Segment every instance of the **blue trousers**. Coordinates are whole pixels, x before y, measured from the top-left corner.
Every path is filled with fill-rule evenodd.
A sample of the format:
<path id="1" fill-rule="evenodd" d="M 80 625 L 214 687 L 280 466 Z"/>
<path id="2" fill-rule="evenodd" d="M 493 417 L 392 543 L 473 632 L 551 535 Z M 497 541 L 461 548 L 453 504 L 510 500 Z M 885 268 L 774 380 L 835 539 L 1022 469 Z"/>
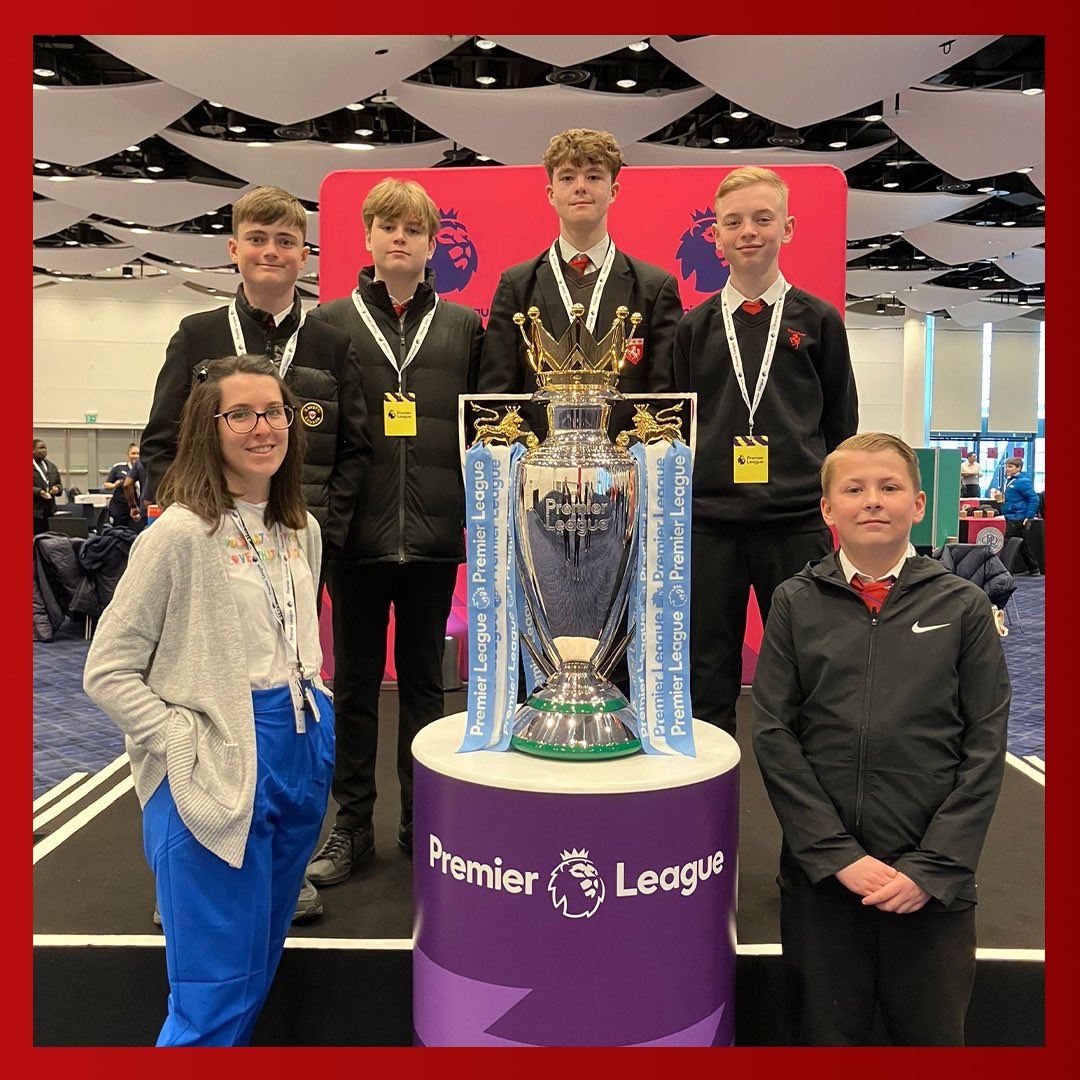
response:
<path id="1" fill-rule="evenodd" d="M 197 1045 L 218 1046 L 247 1045 L 274 978 L 311 854 L 317 841 L 327 805 L 334 758 L 334 718 L 332 702 L 317 689 L 321 723 L 308 719 L 305 734 L 298 734 L 288 687 L 253 691 L 258 768 L 252 822 L 241 868 L 234 868 L 200 844 L 180 819 L 166 777 L 143 809 L 144 851 L 155 877 L 158 906 L 164 932 L 169 987 L 168 1015 L 157 1040 L 159 1046 Z"/>

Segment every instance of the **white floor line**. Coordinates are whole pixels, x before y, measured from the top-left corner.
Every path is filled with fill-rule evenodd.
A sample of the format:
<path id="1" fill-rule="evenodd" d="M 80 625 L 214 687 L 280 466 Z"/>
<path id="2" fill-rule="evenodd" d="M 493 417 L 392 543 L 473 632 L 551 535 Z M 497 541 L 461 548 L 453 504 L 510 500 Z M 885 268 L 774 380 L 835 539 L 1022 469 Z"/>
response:
<path id="1" fill-rule="evenodd" d="M 1046 769 L 1044 760 L 1040 757 L 1036 755 L 1026 755 L 1023 759 L 1041 772 L 1045 773 Z"/>
<path id="2" fill-rule="evenodd" d="M 1026 762 L 1007 752 L 1006 755 L 1006 762 L 1041 785 L 1045 787 L 1045 774 L 1034 768 Z"/>
<path id="3" fill-rule="evenodd" d="M 34 865 L 85 825 L 125 794 L 134 789 L 134 779 L 129 773 L 121 781 L 59 828 L 33 847 L 33 861 Z"/>
<path id="4" fill-rule="evenodd" d="M 36 830 L 84 798 L 91 791 L 107 781 L 119 770 L 128 765 L 128 757 L 126 751 L 99 772 L 85 785 L 70 793 L 55 805 L 44 811 L 33 820 L 33 826 Z"/>
<path id="5" fill-rule="evenodd" d="M 60 795 L 74 784 L 87 777 L 88 773 L 84 771 L 73 773 L 34 800 L 31 810 L 36 811 Z"/>

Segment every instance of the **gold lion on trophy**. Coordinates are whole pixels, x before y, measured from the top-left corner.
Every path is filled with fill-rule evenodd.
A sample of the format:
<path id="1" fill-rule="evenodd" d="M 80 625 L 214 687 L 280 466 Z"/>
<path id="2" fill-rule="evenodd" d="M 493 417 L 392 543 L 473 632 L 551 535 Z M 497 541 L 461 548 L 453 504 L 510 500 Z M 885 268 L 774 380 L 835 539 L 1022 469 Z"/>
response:
<path id="1" fill-rule="evenodd" d="M 635 434 L 642 443 L 646 444 L 664 439 L 670 443 L 682 438 L 681 423 L 679 417 L 675 415 L 681 411 L 683 402 L 679 403 L 666 409 L 659 410 L 654 417 L 648 405 L 639 404 L 635 405 L 635 412 L 632 418 L 633 431 L 625 430 L 616 437 L 616 446 L 627 449 L 631 437 Z"/>
<path id="2" fill-rule="evenodd" d="M 472 403 L 476 412 L 488 415 L 474 422 L 475 440 L 488 445 L 494 442 L 502 443 L 508 446 L 522 438 L 528 448 L 532 449 L 538 445 L 539 441 L 534 433 L 524 429 L 524 422 L 520 415 L 520 406 L 508 406 L 504 416 L 499 419 L 499 410 Z"/>

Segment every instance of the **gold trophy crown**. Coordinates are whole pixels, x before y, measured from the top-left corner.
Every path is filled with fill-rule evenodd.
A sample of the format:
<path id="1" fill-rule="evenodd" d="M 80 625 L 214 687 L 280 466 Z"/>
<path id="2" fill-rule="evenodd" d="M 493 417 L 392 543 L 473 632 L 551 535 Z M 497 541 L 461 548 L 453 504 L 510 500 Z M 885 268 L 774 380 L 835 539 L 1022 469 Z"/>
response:
<path id="1" fill-rule="evenodd" d="M 538 308 L 534 306 L 528 309 L 529 328 L 525 326 L 526 316 L 519 312 L 512 316 L 525 342 L 528 361 L 537 375 L 540 388 L 570 389 L 576 387 L 614 388 L 626 359 L 625 321 L 629 313 L 625 306 L 618 307 L 610 329 L 598 342 L 586 326 L 583 304 L 574 304 L 571 308 L 571 322 L 566 332 L 558 341 L 543 327 Z M 636 312 L 630 316 L 631 336 L 643 317 Z"/>

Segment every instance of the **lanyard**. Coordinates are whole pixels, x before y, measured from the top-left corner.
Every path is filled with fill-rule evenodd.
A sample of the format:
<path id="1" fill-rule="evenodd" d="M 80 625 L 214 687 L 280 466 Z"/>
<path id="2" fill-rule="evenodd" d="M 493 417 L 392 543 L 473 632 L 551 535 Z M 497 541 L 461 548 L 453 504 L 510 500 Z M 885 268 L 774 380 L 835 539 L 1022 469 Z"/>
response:
<path id="1" fill-rule="evenodd" d="M 48 474 L 43 465 L 34 458 L 34 465 L 44 481 L 45 485 L 45 489 L 49 489 L 50 485 Z"/>
<path id="2" fill-rule="evenodd" d="M 590 333 L 594 332 L 599 308 L 604 288 L 614 260 L 616 246 L 609 239 L 608 250 L 597 277 L 587 315 L 586 326 Z M 558 252 L 558 238 L 549 251 L 548 260 L 554 275 L 568 319 L 572 318 L 571 314 L 572 300 L 562 272 L 562 267 Z"/>
<path id="3" fill-rule="evenodd" d="M 362 320 L 388 360 L 398 373 L 398 386 L 400 391 L 402 387 L 404 370 L 414 359 L 423 343 L 436 311 L 439 300 L 438 294 L 434 293 L 434 302 L 431 309 L 421 322 L 410 348 L 403 362 L 399 365 L 396 357 L 380 328 L 376 323 L 366 302 L 362 299 L 359 289 L 354 289 L 352 296 L 353 302 Z"/>
<path id="4" fill-rule="evenodd" d="M 725 289 L 721 291 L 721 305 L 724 324 L 733 368 L 743 399 L 749 409 L 749 434 L 753 435 L 754 417 L 768 380 L 776 348 L 784 303 L 784 293 L 780 296 L 773 308 L 768 337 L 755 389 L 753 401 L 750 400 L 747 388 L 741 354 Z"/>
<path id="5" fill-rule="evenodd" d="M 299 333 L 306 319 L 306 314 L 301 307 L 297 329 L 291 336 L 285 345 L 281 355 L 279 367 L 279 377 L 284 378 L 290 367 L 296 350 Z M 237 357 L 248 352 L 238 315 L 236 299 L 230 303 L 228 311 L 230 326 Z"/>
<path id="6" fill-rule="evenodd" d="M 282 560 L 286 588 L 289 599 L 287 603 L 288 619 L 283 613 L 272 584 L 250 533 L 239 511 L 234 508 L 229 513 L 242 534 L 253 557 L 255 566 L 261 577 L 268 600 L 282 633 L 287 652 L 295 655 L 295 673 L 302 681 L 305 677 L 305 671 L 300 657 L 296 621 L 296 598 L 287 550 L 287 535 L 279 524 L 278 529 L 279 556 Z"/>

